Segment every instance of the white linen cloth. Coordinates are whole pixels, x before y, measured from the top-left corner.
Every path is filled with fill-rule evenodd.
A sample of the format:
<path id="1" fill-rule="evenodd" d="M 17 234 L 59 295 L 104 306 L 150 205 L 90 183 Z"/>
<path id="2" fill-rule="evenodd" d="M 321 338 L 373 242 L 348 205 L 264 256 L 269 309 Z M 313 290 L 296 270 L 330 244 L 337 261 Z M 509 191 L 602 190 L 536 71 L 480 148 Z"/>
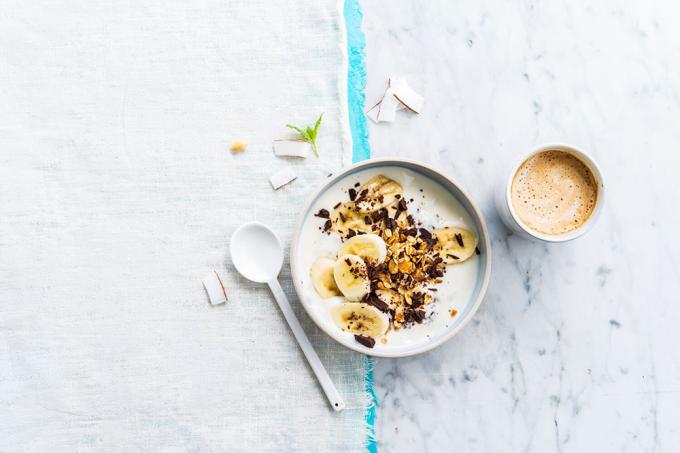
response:
<path id="1" fill-rule="evenodd" d="M 228 261 L 228 236 L 242 221 L 259 220 L 272 226 L 287 247 L 304 198 L 333 169 L 350 159 L 345 104 L 346 64 L 342 13 L 336 0 L 143 1 L 105 2 L 82 0 L 61 2 L 5 0 L 0 17 L 0 433 L 0 451 L 362 451 L 366 435 L 363 419 L 366 397 L 363 387 L 364 357 L 346 350 L 315 329 L 295 299 L 287 259 L 280 278 L 319 354 L 348 404 L 346 412 L 333 413 L 266 287 L 240 279 Z M 319 141 L 320 158 L 285 159 L 272 155 L 272 140 L 291 136 L 284 124 L 310 124 L 324 111 Z M 200 280 L 213 268 L 225 277 L 229 302 L 211 307 Z M 267 177 L 286 166 L 294 166 L 298 180 L 273 192 Z M 248 150 L 239 154 L 229 153 L 229 143 L 239 137 L 249 141 Z"/>

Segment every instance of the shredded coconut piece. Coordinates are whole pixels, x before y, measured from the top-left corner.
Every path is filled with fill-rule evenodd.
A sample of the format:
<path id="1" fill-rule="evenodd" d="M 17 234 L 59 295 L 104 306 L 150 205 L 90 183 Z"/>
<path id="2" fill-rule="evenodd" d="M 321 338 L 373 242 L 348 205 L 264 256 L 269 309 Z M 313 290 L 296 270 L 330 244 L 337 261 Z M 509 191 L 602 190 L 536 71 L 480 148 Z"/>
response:
<path id="1" fill-rule="evenodd" d="M 276 173 L 270 177 L 270 182 L 274 190 L 278 190 L 281 187 L 291 182 L 297 178 L 297 176 L 293 170 L 289 168 L 286 168 Z"/>
<path id="2" fill-rule="evenodd" d="M 279 156 L 296 157 L 307 158 L 313 146 L 309 143 L 301 140 L 275 140 L 273 143 L 273 147 L 275 155 Z"/>
<path id="3" fill-rule="evenodd" d="M 225 303 L 228 299 L 226 291 L 223 285 L 222 280 L 217 272 L 218 271 L 213 270 L 204 278 L 202 282 L 208 294 L 209 300 L 212 305 L 217 305 Z"/>

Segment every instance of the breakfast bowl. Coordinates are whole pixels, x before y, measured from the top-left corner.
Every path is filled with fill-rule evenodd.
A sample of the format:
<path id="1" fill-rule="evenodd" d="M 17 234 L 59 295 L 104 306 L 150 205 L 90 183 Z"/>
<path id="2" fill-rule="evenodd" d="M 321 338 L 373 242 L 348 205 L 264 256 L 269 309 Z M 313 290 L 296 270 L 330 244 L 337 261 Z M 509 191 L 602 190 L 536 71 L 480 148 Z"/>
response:
<path id="1" fill-rule="evenodd" d="M 491 266 L 491 246 L 484 218 L 468 194 L 448 176 L 423 163 L 401 159 L 372 159 L 353 165 L 330 177 L 311 195 L 301 211 L 291 246 L 290 260 L 295 289 L 304 308 L 316 325 L 336 341 L 357 352 L 380 357 L 406 357 L 431 350 L 455 336 L 472 318 L 482 301 L 488 285 Z"/>

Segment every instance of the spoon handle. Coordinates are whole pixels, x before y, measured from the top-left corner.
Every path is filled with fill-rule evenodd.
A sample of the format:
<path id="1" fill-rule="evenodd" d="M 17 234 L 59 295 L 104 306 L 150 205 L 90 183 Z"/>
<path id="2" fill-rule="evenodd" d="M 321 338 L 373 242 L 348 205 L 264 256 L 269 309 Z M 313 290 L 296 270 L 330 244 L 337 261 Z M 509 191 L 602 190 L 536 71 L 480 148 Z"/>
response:
<path id="1" fill-rule="evenodd" d="M 342 411 L 345 407 L 345 403 L 339 393 L 304 332 L 288 300 L 277 279 L 267 282 L 280 308 L 308 362 L 314 372 L 332 407 L 336 411 Z"/>

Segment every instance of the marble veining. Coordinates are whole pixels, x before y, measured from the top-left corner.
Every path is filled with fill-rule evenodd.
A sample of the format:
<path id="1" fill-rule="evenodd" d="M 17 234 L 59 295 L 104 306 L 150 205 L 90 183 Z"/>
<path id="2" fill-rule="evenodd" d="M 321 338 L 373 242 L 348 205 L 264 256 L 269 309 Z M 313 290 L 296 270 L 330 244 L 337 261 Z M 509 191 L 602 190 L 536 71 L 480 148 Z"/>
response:
<path id="1" fill-rule="evenodd" d="M 680 5 L 671 1 L 625 4 L 618 2 L 461 2 L 409 0 L 398 5 L 363 1 L 368 71 L 367 104 L 380 97 L 389 75 L 402 75 L 427 99 L 424 113 L 418 117 L 400 111 L 394 124 L 371 124 L 370 137 L 373 157 L 401 156 L 434 163 L 460 182 L 479 203 L 486 217 L 493 243 L 493 273 L 488 295 L 471 324 L 449 343 L 425 355 L 399 360 L 378 359 L 375 363 L 376 390 L 380 402 L 377 423 L 380 452 L 463 452 L 629 452 L 676 451 L 680 443 L 680 328 L 680 250 L 677 176 L 680 170 L 680 127 L 680 33 L 676 25 Z M 493 207 L 492 190 L 514 159 L 537 143 L 564 141 L 583 147 L 597 159 L 604 172 L 607 196 L 604 212 L 595 228 L 583 238 L 560 246 L 532 243 L 512 235 L 501 225 Z"/>

